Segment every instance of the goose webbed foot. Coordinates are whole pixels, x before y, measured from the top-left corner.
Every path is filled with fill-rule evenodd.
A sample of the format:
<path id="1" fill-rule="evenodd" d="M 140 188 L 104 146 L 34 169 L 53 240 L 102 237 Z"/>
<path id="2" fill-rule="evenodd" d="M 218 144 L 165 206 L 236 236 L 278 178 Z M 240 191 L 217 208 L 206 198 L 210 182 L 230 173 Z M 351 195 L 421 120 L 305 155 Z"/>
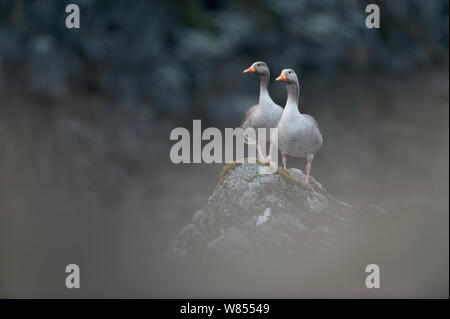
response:
<path id="1" fill-rule="evenodd" d="M 300 182 L 304 188 L 310 190 L 314 191 L 316 190 L 313 185 L 314 184 L 312 184 L 308 181 L 304 180 L 306 181 L 300 180 Z"/>

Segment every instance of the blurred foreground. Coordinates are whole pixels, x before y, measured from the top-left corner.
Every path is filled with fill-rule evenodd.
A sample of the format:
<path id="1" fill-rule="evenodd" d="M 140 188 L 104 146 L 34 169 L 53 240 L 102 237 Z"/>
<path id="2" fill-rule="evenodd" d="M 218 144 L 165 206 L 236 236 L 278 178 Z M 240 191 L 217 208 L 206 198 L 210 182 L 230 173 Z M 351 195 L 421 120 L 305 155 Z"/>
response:
<path id="1" fill-rule="evenodd" d="M 448 66 L 442 70 L 431 70 L 386 77 L 382 75 L 366 77 L 348 74 L 325 80 L 319 76 L 303 79 L 301 108 L 319 120 L 325 143 L 316 156 L 312 173 L 334 196 L 349 202 L 368 202 L 383 206 L 390 216 L 373 224 L 361 222 L 335 252 L 316 252 L 283 261 L 269 259 L 257 266 L 253 262 L 234 260 L 227 265 L 210 262 L 168 266 L 163 254 L 182 226 L 190 221 L 193 213 L 206 203 L 218 179 L 222 165 L 173 165 L 169 159 L 169 131 L 181 123 L 153 114 L 150 109 L 138 105 L 110 107 L 107 101 L 99 96 L 75 96 L 70 99 L 48 99 L 11 90 L 0 92 L 0 297 L 268 297 L 448 297 L 448 193 L 449 179 Z M 380 264 L 382 289 L 369 291 L 364 286 L 364 266 L 370 263 Z M 65 266 L 76 262 L 81 268 L 81 290 L 70 291 L 64 287 Z M 247 104 L 242 102 L 242 113 L 229 120 L 237 126 Z M 304 168 L 305 161 L 290 159 L 290 166 Z"/>

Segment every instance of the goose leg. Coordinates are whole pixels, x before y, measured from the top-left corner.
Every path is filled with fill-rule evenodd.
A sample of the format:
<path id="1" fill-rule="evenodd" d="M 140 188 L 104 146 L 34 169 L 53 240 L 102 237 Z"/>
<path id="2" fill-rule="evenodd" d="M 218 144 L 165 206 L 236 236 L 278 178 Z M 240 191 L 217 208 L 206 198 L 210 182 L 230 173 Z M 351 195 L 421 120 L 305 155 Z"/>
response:
<path id="1" fill-rule="evenodd" d="M 256 144 L 256 145 L 258 152 L 259 158 L 261 162 L 266 163 L 268 161 L 266 157 L 264 156 L 262 152 L 259 144 Z M 270 158 L 270 152 L 269 154 L 269 160 Z"/>
<path id="2" fill-rule="evenodd" d="M 272 160 L 272 149 L 273 145 L 274 144 L 270 143 L 269 148 L 269 161 L 270 165 L 278 165 L 273 161 Z M 277 155 L 278 157 L 278 152 Z"/>
<path id="3" fill-rule="evenodd" d="M 257 149 L 258 153 L 258 157 L 260 161 L 261 160 L 264 158 L 259 144 L 256 144 Z"/>
<path id="4" fill-rule="evenodd" d="M 287 169 L 287 156 L 283 154 L 282 153 L 282 158 L 284 169 L 288 170 Z"/>
<path id="5" fill-rule="evenodd" d="M 311 167 L 312 158 L 311 160 L 308 156 L 306 170 L 306 174 L 305 183 L 308 184 L 309 182 L 309 178 Z"/>

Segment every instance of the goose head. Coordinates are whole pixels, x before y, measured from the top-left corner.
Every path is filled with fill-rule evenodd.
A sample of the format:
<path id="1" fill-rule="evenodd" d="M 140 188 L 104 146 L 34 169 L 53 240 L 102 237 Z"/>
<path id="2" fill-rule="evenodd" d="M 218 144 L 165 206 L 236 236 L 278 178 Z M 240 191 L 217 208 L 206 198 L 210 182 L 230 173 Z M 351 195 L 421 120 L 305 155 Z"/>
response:
<path id="1" fill-rule="evenodd" d="M 279 81 L 289 83 L 298 83 L 298 79 L 296 73 L 291 69 L 283 69 L 279 77 L 276 78 L 276 81 Z"/>
<path id="2" fill-rule="evenodd" d="M 269 73 L 269 71 L 268 67 L 266 63 L 261 61 L 257 61 L 259 62 L 254 62 L 251 66 L 243 71 L 243 73 L 255 73 L 259 75 L 261 75 Z"/>

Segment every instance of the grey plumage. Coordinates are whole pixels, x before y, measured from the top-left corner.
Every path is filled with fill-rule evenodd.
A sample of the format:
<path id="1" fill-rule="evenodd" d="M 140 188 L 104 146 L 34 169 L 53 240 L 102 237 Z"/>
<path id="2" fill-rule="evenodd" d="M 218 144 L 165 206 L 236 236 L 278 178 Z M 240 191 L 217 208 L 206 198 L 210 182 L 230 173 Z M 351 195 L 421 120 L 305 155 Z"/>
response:
<path id="1" fill-rule="evenodd" d="M 269 141 L 270 137 L 270 128 L 274 128 L 277 127 L 278 122 L 282 116 L 283 110 L 280 106 L 273 102 L 268 91 L 268 85 L 270 78 L 270 72 L 266 63 L 262 62 L 254 62 L 251 67 L 244 71 L 245 73 L 249 72 L 258 74 L 260 78 L 260 89 L 259 102 L 247 111 L 242 121 L 241 125 L 241 129 L 254 128 L 257 134 L 257 128 L 267 128 L 266 141 Z M 255 143 L 255 140 L 250 140 L 249 143 Z M 255 139 L 259 139 L 257 135 Z"/>
<path id="2" fill-rule="evenodd" d="M 290 69 L 284 69 L 277 80 L 285 82 L 287 86 L 288 96 L 286 104 L 281 118 L 278 124 L 278 131 L 272 137 L 272 143 L 278 143 L 278 148 L 283 156 L 289 155 L 295 157 L 306 157 L 308 161 L 307 172 L 307 176 L 309 176 L 310 165 L 314 157 L 314 154 L 318 151 L 322 144 L 323 140 L 317 121 L 312 116 L 305 114 L 301 114 L 298 108 L 299 88 L 299 84 L 298 79 L 294 71 Z"/>

